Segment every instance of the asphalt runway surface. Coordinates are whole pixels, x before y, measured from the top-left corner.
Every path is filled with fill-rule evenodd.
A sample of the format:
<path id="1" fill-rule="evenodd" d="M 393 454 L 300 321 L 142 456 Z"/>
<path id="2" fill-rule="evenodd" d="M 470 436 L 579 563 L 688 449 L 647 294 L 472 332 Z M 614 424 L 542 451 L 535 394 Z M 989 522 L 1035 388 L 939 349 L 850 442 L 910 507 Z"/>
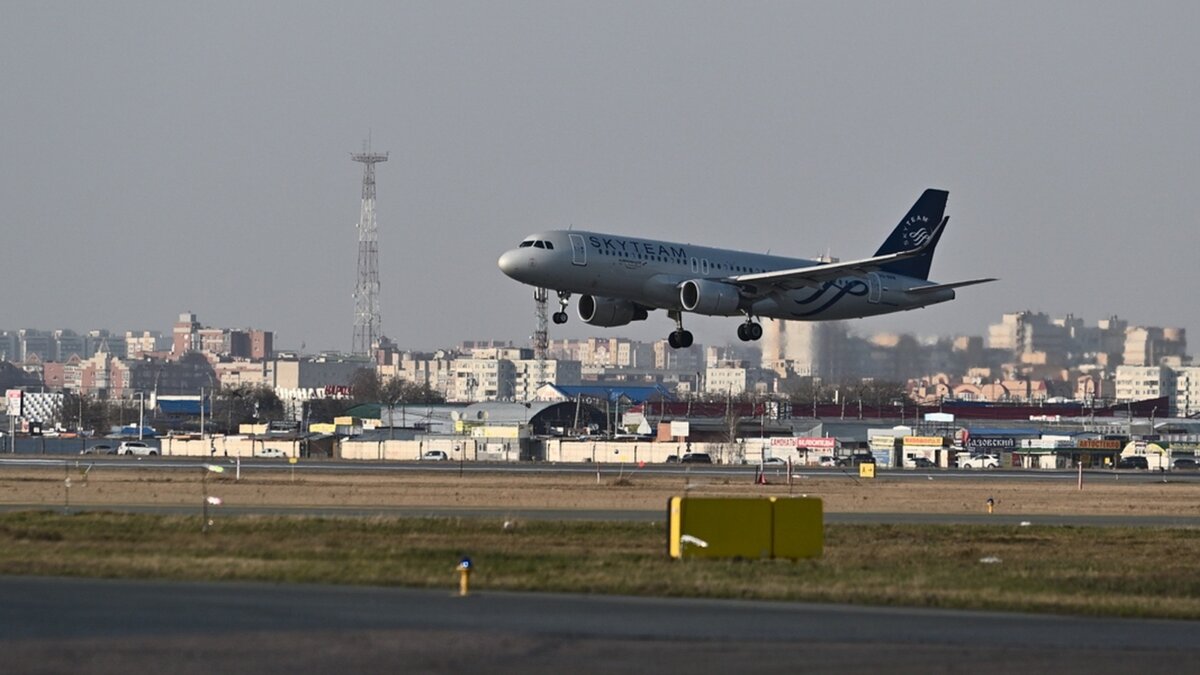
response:
<path id="1" fill-rule="evenodd" d="M 1193 670 L 1200 661 L 1200 623 L 720 600 L 697 600 L 475 591 L 469 598 L 456 597 L 450 573 L 446 590 L 219 583 L 181 583 L 0 576 L 0 643 L 5 671 L 29 673 L 89 672 L 256 673 L 337 672 L 782 672 L 951 672 L 1178 673 Z"/>
<path id="2" fill-rule="evenodd" d="M 306 472 L 360 473 L 365 474 L 402 472 L 528 475 L 595 475 L 598 471 L 605 476 L 635 472 L 657 476 L 740 477 L 753 476 L 760 466 L 754 464 L 736 465 L 597 463 L 490 462 L 378 461 L 323 459 L 302 459 L 293 466 L 286 460 L 253 458 L 240 461 L 245 469 Z M 236 460 L 226 457 L 149 457 L 0 455 L 0 466 L 33 467 L 92 466 L 97 472 L 108 468 L 194 471 L 206 464 L 234 467 Z M 1077 470 L 1007 469 L 970 470 L 966 469 L 879 469 L 874 481 L 999 480 L 1025 482 L 1072 482 L 1078 479 Z M 1094 469 L 1082 471 L 1085 481 L 1116 480 L 1138 483 L 1169 482 L 1200 483 L 1200 471 L 1161 471 Z M 859 480 L 856 469 L 805 466 L 793 468 L 793 476 L 800 478 L 844 477 L 848 480 Z M 783 467 L 768 466 L 766 470 L 769 476 L 786 476 Z"/>

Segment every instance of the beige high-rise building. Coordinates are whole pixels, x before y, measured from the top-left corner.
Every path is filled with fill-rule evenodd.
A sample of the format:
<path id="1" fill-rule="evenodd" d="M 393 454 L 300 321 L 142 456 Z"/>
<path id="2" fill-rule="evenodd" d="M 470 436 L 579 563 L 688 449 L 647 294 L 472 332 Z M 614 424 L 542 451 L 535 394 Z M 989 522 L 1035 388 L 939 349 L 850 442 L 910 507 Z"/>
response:
<path id="1" fill-rule="evenodd" d="M 761 342 L 761 367 L 773 371 L 782 376 L 789 371 L 798 376 L 830 378 L 842 375 L 845 371 L 844 355 L 847 336 L 845 325 L 841 322 L 775 321 L 763 321 L 764 332 Z"/>

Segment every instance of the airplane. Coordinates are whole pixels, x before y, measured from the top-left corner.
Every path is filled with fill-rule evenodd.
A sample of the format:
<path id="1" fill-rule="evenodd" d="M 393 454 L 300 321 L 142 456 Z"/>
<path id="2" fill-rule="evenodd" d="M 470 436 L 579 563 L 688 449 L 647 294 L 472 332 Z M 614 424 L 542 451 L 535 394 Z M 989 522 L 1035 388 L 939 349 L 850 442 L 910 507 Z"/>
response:
<path id="1" fill-rule="evenodd" d="M 694 336 L 682 326 L 684 313 L 745 317 L 736 332 L 741 341 L 760 340 L 763 330 L 756 318 L 810 321 L 852 319 L 910 310 L 953 300 L 958 288 L 997 280 L 986 278 L 938 284 L 928 280 L 933 254 L 949 219 L 944 213 L 949 192 L 927 188 L 872 257 L 842 262 L 800 259 L 579 230 L 550 230 L 530 235 L 499 257 L 498 266 L 506 276 L 525 284 L 556 291 L 561 309 L 551 316 L 556 325 L 568 322 L 566 310 L 572 294 L 579 294 L 578 315 L 589 326 L 615 327 L 646 319 L 651 311 L 663 309 L 676 324 L 667 341 L 672 348 L 690 348 Z"/>

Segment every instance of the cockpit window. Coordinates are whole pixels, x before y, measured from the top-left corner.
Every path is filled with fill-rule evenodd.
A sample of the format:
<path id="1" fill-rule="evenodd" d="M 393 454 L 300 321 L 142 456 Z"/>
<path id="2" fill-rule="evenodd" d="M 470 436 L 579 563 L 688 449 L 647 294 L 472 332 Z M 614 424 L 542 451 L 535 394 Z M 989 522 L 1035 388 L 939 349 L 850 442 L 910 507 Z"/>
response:
<path id="1" fill-rule="evenodd" d="M 534 241 L 532 240 L 525 240 L 527 241 L 522 241 L 519 245 L 520 248 L 529 247 L 534 245 Z"/>
<path id="2" fill-rule="evenodd" d="M 545 245 L 543 241 L 539 240 L 534 242 L 534 247 L 539 248 L 545 248 Z"/>
<path id="3" fill-rule="evenodd" d="M 545 248 L 548 250 L 553 250 L 554 248 L 553 243 L 549 241 L 545 241 Z"/>

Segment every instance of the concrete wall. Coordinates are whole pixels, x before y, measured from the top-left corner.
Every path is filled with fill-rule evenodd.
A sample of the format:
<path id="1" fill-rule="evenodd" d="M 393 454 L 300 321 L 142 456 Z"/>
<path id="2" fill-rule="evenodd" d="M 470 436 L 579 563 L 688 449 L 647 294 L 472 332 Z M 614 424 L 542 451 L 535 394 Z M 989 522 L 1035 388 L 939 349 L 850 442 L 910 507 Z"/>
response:
<path id="1" fill-rule="evenodd" d="M 551 462 L 635 463 L 640 462 L 663 463 L 670 454 L 680 457 L 687 452 L 709 453 L 716 463 L 740 463 L 740 444 L 716 443 L 692 443 L 689 450 L 687 443 L 652 442 L 578 441 L 548 440 L 545 444 L 545 460 Z"/>
<path id="2" fill-rule="evenodd" d="M 341 440 L 341 458 L 345 459 L 378 461 L 382 460 L 405 461 L 419 460 L 424 452 L 439 450 L 445 452 L 451 461 L 460 460 L 459 453 L 454 450 L 458 447 L 466 461 L 484 460 L 483 444 L 475 439 L 457 437 L 433 439 L 427 438 L 415 440 L 377 440 L 366 441 L 349 438 Z"/>
<path id="3" fill-rule="evenodd" d="M 669 455 L 681 456 L 689 451 L 708 453 L 716 463 L 742 463 L 743 458 L 757 462 L 762 453 L 750 443 L 692 443 L 690 447 L 685 443 L 548 440 L 544 442 L 544 460 L 550 462 L 663 463 Z M 450 461 L 462 460 L 468 461 L 518 462 L 521 447 L 515 440 L 459 437 L 424 437 L 416 440 L 362 440 L 347 438 L 340 441 L 340 453 L 334 453 L 343 459 L 370 461 L 416 461 L 427 451 L 439 450 L 446 453 Z M 202 439 L 183 439 L 167 437 L 160 440 L 163 456 L 222 457 L 250 458 L 265 448 L 280 448 L 290 457 L 300 457 L 300 442 L 249 436 L 213 436 Z"/>
<path id="4" fill-rule="evenodd" d="M 167 437 L 161 439 L 160 444 L 163 456 L 226 457 L 238 457 L 249 458 L 265 448 L 278 448 L 291 457 L 299 457 L 299 441 L 241 436 L 212 436 L 201 439 L 183 439 Z"/>

